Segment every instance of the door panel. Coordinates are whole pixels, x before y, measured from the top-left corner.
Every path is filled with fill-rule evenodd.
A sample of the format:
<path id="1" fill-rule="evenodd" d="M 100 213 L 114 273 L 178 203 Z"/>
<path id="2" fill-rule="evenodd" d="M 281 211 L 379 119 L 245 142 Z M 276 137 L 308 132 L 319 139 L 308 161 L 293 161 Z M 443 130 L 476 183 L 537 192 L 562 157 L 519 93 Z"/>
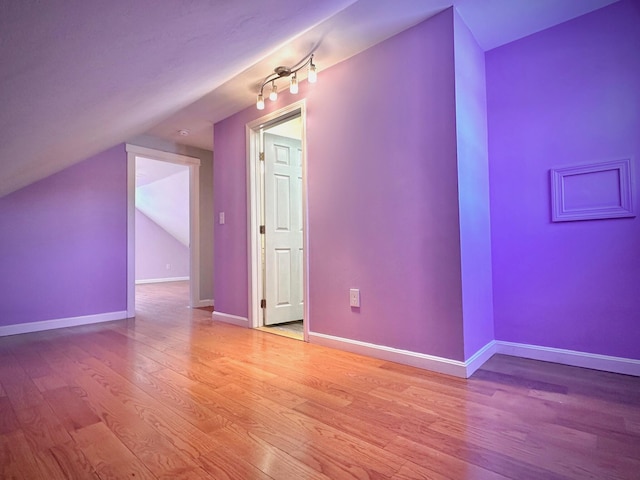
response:
<path id="1" fill-rule="evenodd" d="M 273 207 L 275 214 L 275 229 L 279 232 L 289 232 L 291 229 L 291 184 L 290 186 L 291 180 L 288 176 L 280 175 L 274 175 L 273 177 L 275 194 L 273 200 L 274 200 Z"/>
<path id="2" fill-rule="evenodd" d="M 291 305 L 291 285 L 292 279 L 290 278 L 291 272 L 291 250 L 287 248 L 280 248 L 275 250 L 276 260 L 275 265 L 276 269 L 275 276 L 277 282 L 276 303 L 276 307 L 285 307 Z"/>
<path id="3" fill-rule="evenodd" d="M 265 133 L 264 138 L 265 166 L 265 274 L 266 305 L 264 324 L 270 325 L 303 319 L 304 304 L 303 299 L 303 270 L 302 266 L 303 252 L 302 183 L 302 152 L 300 140 Z"/>

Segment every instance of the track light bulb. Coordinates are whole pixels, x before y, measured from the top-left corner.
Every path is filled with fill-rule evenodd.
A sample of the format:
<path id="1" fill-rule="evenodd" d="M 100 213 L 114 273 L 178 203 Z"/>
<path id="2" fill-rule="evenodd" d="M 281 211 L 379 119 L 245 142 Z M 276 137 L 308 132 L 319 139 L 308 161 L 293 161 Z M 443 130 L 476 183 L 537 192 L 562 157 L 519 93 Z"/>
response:
<path id="1" fill-rule="evenodd" d="M 272 82 L 272 89 L 269 95 L 269 99 L 272 101 L 276 101 L 278 96 L 277 89 L 275 82 Z"/>
<path id="2" fill-rule="evenodd" d="M 257 97 L 257 101 L 256 106 L 258 110 L 263 110 L 265 107 L 264 99 L 262 93 L 259 93 Z"/>
<path id="3" fill-rule="evenodd" d="M 297 76 L 295 72 L 291 77 L 290 82 L 290 93 L 295 94 L 299 93 L 298 92 L 298 87 Z"/>
<path id="4" fill-rule="evenodd" d="M 317 69 L 315 64 L 311 61 L 309 65 L 308 76 L 308 82 L 311 83 L 316 83 L 317 81 Z"/>

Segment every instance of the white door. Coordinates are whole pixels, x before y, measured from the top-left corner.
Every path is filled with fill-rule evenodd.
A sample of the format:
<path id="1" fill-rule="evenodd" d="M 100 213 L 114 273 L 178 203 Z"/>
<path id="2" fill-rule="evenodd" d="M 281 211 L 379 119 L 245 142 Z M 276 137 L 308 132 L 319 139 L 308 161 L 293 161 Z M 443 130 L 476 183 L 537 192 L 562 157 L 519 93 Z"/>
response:
<path id="1" fill-rule="evenodd" d="M 265 264 L 266 304 L 264 324 L 271 325 L 303 319 L 303 229 L 302 206 L 302 155 L 301 140 L 265 133 L 264 137 L 265 169 Z"/>

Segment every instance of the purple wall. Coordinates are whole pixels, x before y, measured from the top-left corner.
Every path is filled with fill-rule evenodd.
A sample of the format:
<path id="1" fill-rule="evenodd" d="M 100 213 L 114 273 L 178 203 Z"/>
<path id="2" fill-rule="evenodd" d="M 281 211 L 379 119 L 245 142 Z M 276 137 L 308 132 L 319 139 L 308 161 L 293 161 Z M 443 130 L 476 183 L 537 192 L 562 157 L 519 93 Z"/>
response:
<path id="1" fill-rule="evenodd" d="M 448 10 L 346 61 L 320 73 L 319 83 L 301 90 L 307 101 L 307 125 L 309 240 L 310 331 L 460 360 L 464 358 L 463 339 L 456 150 L 453 31 L 453 10 Z M 245 124 L 273 109 L 270 105 L 264 113 L 252 107 L 215 125 L 214 193 L 216 210 L 226 212 L 226 225 L 215 225 L 215 299 L 218 312 L 247 316 L 247 242 Z M 348 288 L 360 288 L 362 308 L 355 312 L 348 304 Z M 405 71 L 402 76 L 379 76 L 380 71 Z M 276 103 L 279 109 L 291 99 L 284 94 Z"/>
<path id="2" fill-rule="evenodd" d="M 492 51 L 486 54 L 493 251 L 493 274 L 496 338 L 501 340 L 631 358 L 640 359 L 640 218 L 551 223 L 549 168 L 635 156 L 636 213 L 640 211 L 640 167 L 637 163 L 640 152 L 640 11 L 638 3 L 623 1 Z"/>
<path id="3" fill-rule="evenodd" d="M 458 191 L 460 226 L 465 360 L 494 339 L 490 212 L 486 89 L 485 80 L 485 58 L 484 53 L 463 21 L 455 13 L 454 22 L 456 120 L 458 167 Z"/>
<path id="4" fill-rule="evenodd" d="M 126 310 L 126 218 L 126 154 L 124 145 L 120 145 L 0 199 L 0 251 L 2 255 L 2 274 L 0 278 L 0 326 Z"/>
<path id="5" fill-rule="evenodd" d="M 213 168 L 215 221 L 214 230 L 214 295 L 216 311 L 243 317 L 248 317 L 248 258 L 247 235 L 247 183 L 245 139 L 245 124 L 257 117 L 254 107 L 245 110 L 213 126 L 215 142 Z M 225 225 L 220 225 L 217 221 L 219 212 L 225 212 Z"/>
<path id="6" fill-rule="evenodd" d="M 181 277 L 188 277 L 190 270 L 190 254 L 189 249 L 159 225 L 136 208 L 135 217 L 135 241 L 136 245 L 135 260 L 135 280 L 148 280 Z M 171 265 L 168 269 L 166 264 Z"/>

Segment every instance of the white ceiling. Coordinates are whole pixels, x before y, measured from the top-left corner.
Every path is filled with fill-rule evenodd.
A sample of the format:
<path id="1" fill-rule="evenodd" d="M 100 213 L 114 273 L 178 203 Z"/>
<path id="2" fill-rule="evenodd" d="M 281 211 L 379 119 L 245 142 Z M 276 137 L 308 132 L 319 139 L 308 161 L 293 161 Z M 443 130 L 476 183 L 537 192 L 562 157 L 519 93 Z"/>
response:
<path id="1" fill-rule="evenodd" d="M 212 124 L 253 103 L 257 85 L 277 65 L 292 65 L 313 50 L 321 70 L 427 18 L 454 4 L 485 51 L 617 1 L 611 0 L 275 0 L 263 1 L 193 0 L 186 2 L 147 0 L 49 0 L 0 0 L 0 196 L 62 169 L 100 151 L 144 133 L 196 147 L 212 149 Z M 188 137 L 178 136 L 180 128 L 191 131 Z"/>

